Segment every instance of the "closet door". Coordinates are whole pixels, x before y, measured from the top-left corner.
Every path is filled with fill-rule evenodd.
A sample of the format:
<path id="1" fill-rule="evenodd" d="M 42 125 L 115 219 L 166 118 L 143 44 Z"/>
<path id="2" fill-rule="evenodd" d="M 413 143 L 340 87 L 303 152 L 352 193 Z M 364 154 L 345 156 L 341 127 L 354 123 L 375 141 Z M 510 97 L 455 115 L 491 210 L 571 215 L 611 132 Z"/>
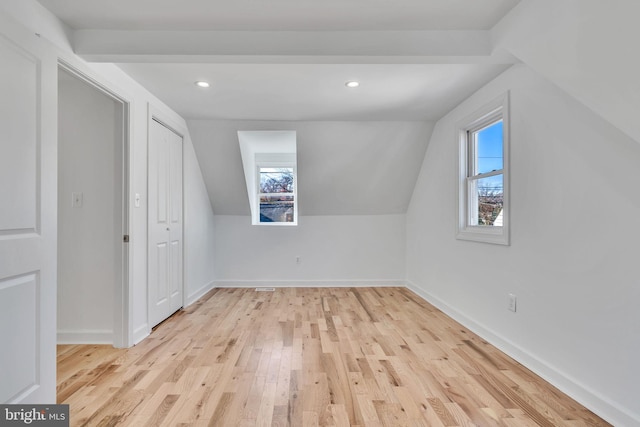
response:
<path id="1" fill-rule="evenodd" d="M 0 344 L 0 403 L 55 403 L 56 382 L 56 284 L 57 128 L 57 104 L 56 100 L 57 62 L 54 51 L 47 43 L 0 13 L 0 127 L 2 131 L 0 135 Z"/>
<path id="2" fill-rule="evenodd" d="M 148 253 L 149 323 L 152 328 L 183 306 L 183 262 L 182 211 L 183 207 L 182 196 L 182 137 L 153 119 L 150 127 L 148 183 L 149 211 L 148 219 L 149 235 Z"/>

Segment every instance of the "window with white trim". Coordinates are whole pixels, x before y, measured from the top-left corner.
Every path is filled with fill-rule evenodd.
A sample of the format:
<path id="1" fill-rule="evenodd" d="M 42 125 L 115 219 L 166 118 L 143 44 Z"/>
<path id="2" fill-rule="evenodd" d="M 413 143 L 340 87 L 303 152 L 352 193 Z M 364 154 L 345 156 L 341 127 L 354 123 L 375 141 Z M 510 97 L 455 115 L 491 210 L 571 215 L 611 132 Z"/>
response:
<path id="1" fill-rule="evenodd" d="M 258 164 L 257 169 L 258 183 L 257 204 L 259 207 L 259 217 L 257 223 L 263 224 L 274 223 L 282 223 L 295 225 L 297 221 L 296 192 L 296 173 L 294 164 Z"/>
<path id="2" fill-rule="evenodd" d="M 482 108 L 461 122 L 457 126 L 459 142 L 459 214 L 457 239 L 509 245 L 509 169 L 508 165 L 509 137 L 508 93 L 505 94 Z"/>
<path id="3" fill-rule="evenodd" d="M 238 131 L 238 137 L 246 185 L 252 225 L 267 225 L 296 226 L 298 221 L 297 176 L 296 131 Z"/>

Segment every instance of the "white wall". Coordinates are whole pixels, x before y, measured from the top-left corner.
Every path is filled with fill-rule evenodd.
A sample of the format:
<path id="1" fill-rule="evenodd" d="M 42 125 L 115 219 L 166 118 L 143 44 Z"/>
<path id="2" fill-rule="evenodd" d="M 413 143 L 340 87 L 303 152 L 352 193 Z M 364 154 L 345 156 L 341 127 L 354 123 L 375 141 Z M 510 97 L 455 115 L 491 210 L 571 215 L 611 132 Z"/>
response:
<path id="1" fill-rule="evenodd" d="M 215 212 L 222 215 L 249 215 L 250 211 L 237 131 L 296 131 L 297 171 L 299 214 L 311 216 L 340 215 L 371 215 L 404 214 L 408 205 L 413 187 L 434 123 L 414 121 L 261 121 L 239 120 L 189 120 L 188 124 Z"/>
<path id="2" fill-rule="evenodd" d="M 58 141 L 58 343 L 113 343 L 114 311 L 114 294 L 117 281 L 121 281 L 121 249 L 122 211 L 122 160 L 123 140 L 122 105 L 96 89 L 63 72 L 59 80 L 58 103 L 59 120 Z M 72 207 L 72 196 L 73 192 L 82 193 L 83 198 L 81 207 Z"/>
<path id="3" fill-rule="evenodd" d="M 131 207 L 128 218 L 130 239 L 129 248 L 129 287 L 121 300 L 130 306 L 124 310 L 124 333 L 126 340 L 118 345 L 131 345 L 143 339 L 150 331 L 147 321 L 147 138 L 150 106 L 163 112 L 163 116 L 184 130 L 185 144 L 185 184 L 189 186 L 185 193 L 185 211 L 189 217 L 185 217 L 185 271 L 185 287 L 189 296 L 204 292 L 203 285 L 213 282 L 213 273 L 210 256 L 204 265 L 200 258 L 193 259 L 194 254 L 213 253 L 211 242 L 213 238 L 213 215 L 207 195 L 198 186 L 200 172 L 194 169 L 197 164 L 192 155 L 191 141 L 183 119 L 114 64 L 97 63 L 89 64 L 73 54 L 68 37 L 70 31 L 54 16 L 34 0 L 7 0 L 0 3 L 0 12 L 18 22 L 32 33 L 37 33 L 44 43 L 48 42 L 47 53 L 62 60 L 97 83 L 129 103 L 130 115 L 128 126 L 129 138 L 129 203 Z M 141 205 L 137 208 L 133 207 L 136 193 L 141 196 Z"/>
<path id="4" fill-rule="evenodd" d="M 49 40 L 57 47 L 69 52 L 73 50 L 69 40 L 72 34 L 72 30 L 58 19 L 52 15 L 50 11 L 43 6 L 36 0 L 3 0 L 0 3 L 0 9 L 2 13 L 21 24 L 39 37 Z"/>
<path id="5" fill-rule="evenodd" d="M 201 171 L 194 150 L 192 141 L 184 119 L 173 111 L 113 64 L 92 63 L 85 65 L 94 73 L 106 81 L 109 86 L 131 102 L 130 182 L 130 206 L 134 206 L 135 193 L 141 196 L 141 206 L 130 210 L 130 258 L 129 269 L 131 312 L 132 344 L 140 341 L 149 334 L 147 295 L 147 167 L 148 142 L 148 120 L 152 111 L 183 136 L 184 164 L 184 210 L 185 214 L 184 245 L 184 270 L 185 303 L 189 304 L 212 288 L 214 277 L 213 262 L 213 212 L 208 194 L 205 190 Z"/>
<path id="6" fill-rule="evenodd" d="M 215 257 L 217 286 L 250 285 L 253 281 L 266 283 L 285 284 L 289 281 L 295 281 L 296 286 L 328 284 L 337 286 L 347 284 L 396 284 L 404 279 L 405 215 L 391 215 L 299 216 L 299 226 L 252 226 L 250 216 L 216 215 L 216 250 Z M 298 256 L 301 262 L 295 263 Z"/>
<path id="7" fill-rule="evenodd" d="M 504 49 L 547 78 L 632 137 L 637 140 L 640 133 L 640 121 L 637 113 L 640 108 L 640 57 L 637 53 L 640 36 L 640 27 L 637 23 L 640 12 L 640 3 L 636 0 L 522 0 L 492 31 L 494 49 Z"/>
<path id="8" fill-rule="evenodd" d="M 197 158 L 190 138 L 188 133 L 184 140 L 183 149 L 184 181 L 184 243 L 185 259 L 184 266 L 185 288 L 185 302 L 187 306 L 194 302 L 205 293 L 212 289 L 215 275 L 214 261 L 215 257 L 215 249 L 214 216 Z"/>
<path id="9" fill-rule="evenodd" d="M 640 425 L 640 364 L 640 334 L 637 304 L 640 299 L 638 251 L 640 200 L 637 196 L 640 185 L 640 145 L 554 85 L 524 65 L 510 69 L 473 95 L 436 124 L 407 215 L 407 278 L 414 289 L 448 313 L 531 368 L 597 413 L 617 425 Z M 512 213 L 511 246 L 502 246 L 456 240 L 457 150 L 455 123 L 507 90 L 511 92 L 511 195 Z M 507 310 L 507 293 L 517 294 L 518 304 L 516 314 Z"/>

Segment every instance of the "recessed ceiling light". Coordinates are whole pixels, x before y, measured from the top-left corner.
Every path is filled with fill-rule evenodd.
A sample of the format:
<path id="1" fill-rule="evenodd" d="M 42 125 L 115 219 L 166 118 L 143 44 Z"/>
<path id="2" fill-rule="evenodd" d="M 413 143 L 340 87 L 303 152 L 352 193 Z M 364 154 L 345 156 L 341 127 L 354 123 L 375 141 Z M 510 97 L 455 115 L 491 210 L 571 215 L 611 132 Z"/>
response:
<path id="1" fill-rule="evenodd" d="M 210 86 L 210 84 L 208 82 L 204 81 L 196 81 L 195 83 L 198 87 L 205 88 L 209 88 Z"/>
<path id="2" fill-rule="evenodd" d="M 349 81 L 345 83 L 346 86 L 350 88 L 355 88 L 359 86 L 359 82 L 357 81 Z"/>

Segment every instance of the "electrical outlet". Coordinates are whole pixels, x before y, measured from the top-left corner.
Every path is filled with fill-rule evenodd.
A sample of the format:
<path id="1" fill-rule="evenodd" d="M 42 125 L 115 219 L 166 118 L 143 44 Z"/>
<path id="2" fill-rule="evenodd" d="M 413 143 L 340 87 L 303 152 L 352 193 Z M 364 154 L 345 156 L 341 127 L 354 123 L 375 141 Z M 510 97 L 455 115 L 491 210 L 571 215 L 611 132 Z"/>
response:
<path id="1" fill-rule="evenodd" d="M 516 296 L 513 294 L 509 294 L 508 303 L 508 309 L 513 312 L 516 312 Z"/>
<path id="2" fill-rule="evenodd" d="M 300 264 L 301 261 L 300 256 L 296 256 L 295 258 L 296 264 Z"/>

